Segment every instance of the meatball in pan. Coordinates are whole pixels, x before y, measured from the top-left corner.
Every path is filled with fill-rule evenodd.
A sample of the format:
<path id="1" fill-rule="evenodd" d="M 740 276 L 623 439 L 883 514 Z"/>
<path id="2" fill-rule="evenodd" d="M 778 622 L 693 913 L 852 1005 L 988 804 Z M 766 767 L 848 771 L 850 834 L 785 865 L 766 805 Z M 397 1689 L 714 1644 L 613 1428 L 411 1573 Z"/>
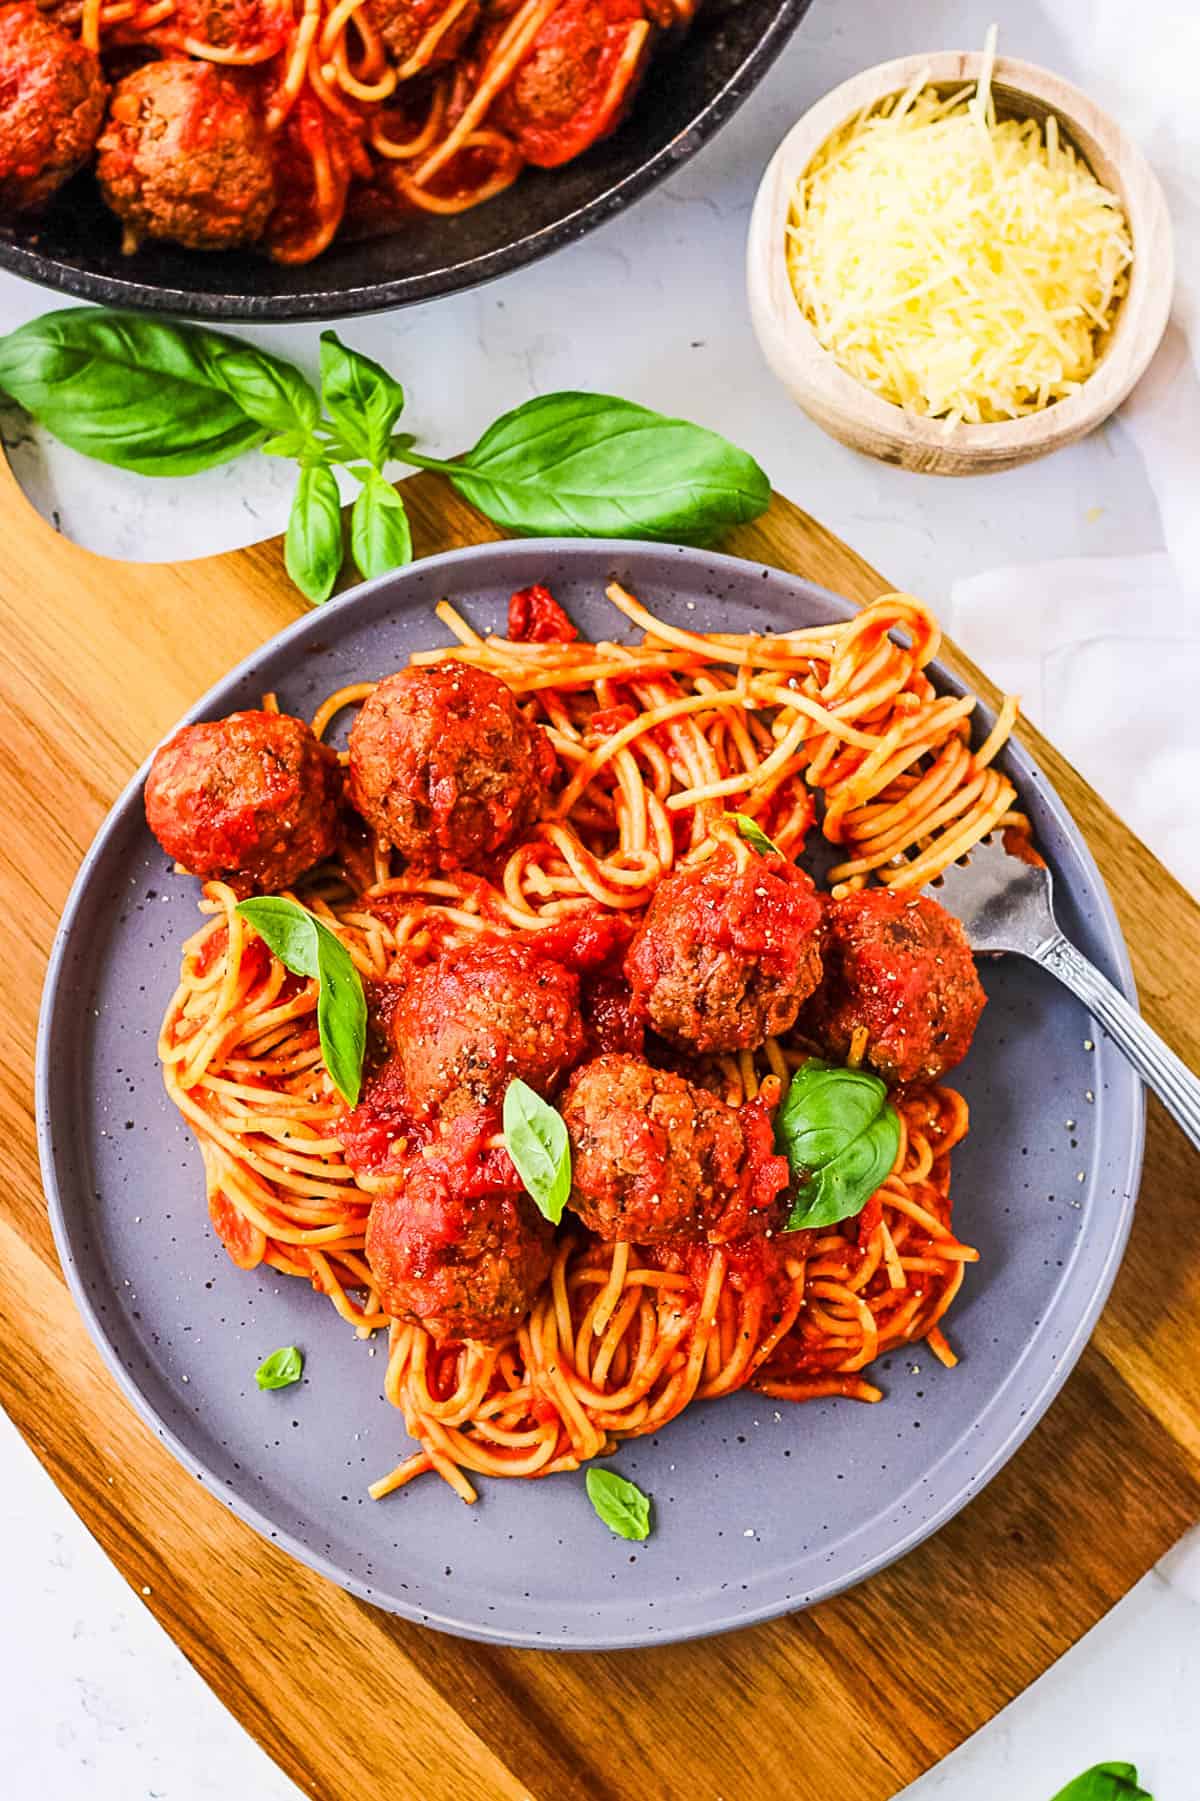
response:
<path id="1" fill-rule="evenodd" d="M 276 202 L 276 189 L 271 144 L 253 84 L 234 72 L 205 61 L 170 60 L 148 64 L 125 77 L 114 89 L 108 122 L 97 147 L 96 175 L 105 200 L 124 225 L 127 243 L 135 247 L 144 238 L 168 240 L 196 250 L 237 249 L 259 241 Z"/>
<path id="2" fill-rule="evenodd" d="M 98 56 L 37 8 L 30 0 L 0 5 L 0 218 L 41 209 L 61 186 L 84 165 L 93 152 L 102 127 L 107 91 Z"/>

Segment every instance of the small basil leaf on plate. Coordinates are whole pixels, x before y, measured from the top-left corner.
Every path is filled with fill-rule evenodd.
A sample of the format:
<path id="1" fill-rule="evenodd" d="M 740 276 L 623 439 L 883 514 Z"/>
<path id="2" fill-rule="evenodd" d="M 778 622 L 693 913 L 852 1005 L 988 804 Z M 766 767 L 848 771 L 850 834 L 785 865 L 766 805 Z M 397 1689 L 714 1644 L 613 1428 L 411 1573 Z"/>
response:
<path id="1" fill-rule="evenodd" d="M 392 428 L 405 406 L 404 388 L 381 365 L 341 342 L 333 330 L 326 330 L 319 341 L 323 402 L 345 443 L 379 469 L 387 459 Z"/>
<path id="2" fill-rule="evenodd" d="M 320 989 L 318 1004 L 318 1026 L 323 1058 L 334 1085 L 349 1106 L 355 1106 L 359 1098 L 366 1041 L 367 1011 L 362 981 L 349 954 L 339 938 L 317 921 L 317 948 Z"/>
<path id="3" fill-rule="evenodd" d="M 358 570 L 366 578 L 381 575 L 412 560 L 412 538 L 406 509 L 399 493 L 385 477 L 371 471 L 365 475 L 363 486 L 355 501 L 351 516 L 351 551 Z"/>
<path id="4" fill-rule="evenodd" d="M 1053 1797 L 1051 1801 L 1154 1801 L 1149 1792 L 1140 1786 L 1135 1765 L 1124 1762 L 1105 1762 L 1091 1767 L 1072 1780 Z"/>
<path id="5" fill-rule="evenodd" d="M 263 1360 L 255 1371 L 255 1379 L 259 1389 L 272 1390 L 289 1386 L 300 1380 L 303 1370 L 303 1355 L 296 1346 L 280 1347 Z"/>
<path id="6" fill-rule="evenodd" d="M 500 417 L 459 462 L 439 465 L 460 492 L 495 522 L 519 534 L 637 538 L 691 542 L 708 541 L 729 526 L 758 517 L 770 502 L 770 483 L 754 459 L 718 434 L 611 396 L 565 391 L 536 398 Z"/>
<path id="7" fill-rule="evenodd" d="M 290 578 L 312 603 L 319 605 L 328 598 L 338 578 L 344 554 L 339 490 L 332 472 L 320 463 L 301 468 L 285 535 L 285 563 Z"/>
<path id="8" fill-rule="evenodd" d="M 889 1101 L 885 1084 L 866 1070 L 842 1068 L 813 1057 L 795 1073 L 776 1119 L 776 1145 L 787 1159 L 793 1179 L 793 1206 L 784 1230 L 826 1226 L 857 1215 L 890 1173 L 900 1145 L 900 1119 Z"/>
<path id="9" fill-rule="evenodd" d="M 91 308 L 69 308 L 45 314 L 0 339 L 0 387 L 63 443 L 92 458 L 148 476 L 187 475 L 221 464 L 258 445 L 266 435 L 263 423 L 248 412 L 220 378 L 220 356 L 238 342 L 197 327 L 180 327 L 161 320 Z"/>
<path id="10" fill-rule="evenodd" d="M 762 829 L 752 817 L 739 812 L 735 812 L 730 815 L 741 837 L 760 855 L 773 854 L 779 856 L 783 855 L 776 844 Z"/>
<path id="11" fill-rule="evenodd" d="M 650 1499 L 634 1484 L 610 1470 L 593 1465 L 586 1472 L 586 1490 L 594 1510 L 613 1533 L 627 1540 L 644 1541 L 650 1534 Z"/>
<path id="12" fill-rule="evenodd" d="M 294 974 L 319 981 L 318 1026 L 323 1061 L 337 1091 L 351 1108 L 358 1103 L 366 1038 L 367 1008 L 361 979 L 348 951 L 335 934 L 303 906 L 285 897 L 267 896 L 240 901 L 235 911 L 248 921 L 278 959 Z"/>
<path id="13" fill-rule="evenodd" d="M 568 1135 L 561 1115 L 518 1077 L 511 1082 L 505 1094 L 503 1108 L 503 1129 L 506 1148 L 527 1191 L 545 1218 L 554 1224 L 559 1223 L 571 1186 L 571 1163 Z"/>

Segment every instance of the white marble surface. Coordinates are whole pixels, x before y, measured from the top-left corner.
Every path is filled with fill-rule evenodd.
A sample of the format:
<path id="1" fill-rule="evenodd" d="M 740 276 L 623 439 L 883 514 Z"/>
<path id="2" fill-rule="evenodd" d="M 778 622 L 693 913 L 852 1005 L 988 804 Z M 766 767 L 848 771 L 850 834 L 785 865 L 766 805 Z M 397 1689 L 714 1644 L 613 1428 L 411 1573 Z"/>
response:
<path id="1" fill-rule="evenodd" d="M 1016 673 L 1035 714 L 1182 876 L 1200 881 L 1170 801 L 1200 748 L 1193 696 L 1200 667 L 1200 597 L 1188 570 L 1200 567 L 1194 480 L 1200 455 L 1200 393 L 1195 370 L 1200 304 L 1200 156 L 1191 98 L 1200 61 L 1200 19 L 1193 0 L 1144 0 L 1136 12 L 1109 0 L 852 0 L 817 0 L 796 41 L 728 129 L 662 191 L 568 252 L 471 295 L 343 326 L 346 338 L 392 366 L 411 392 L 406 424 L 435 449 L 457 450 L 503 408 L 556 386 L 607 389 L 707 422 L 752 447 L 781 489 L 844 536 L 896 582 L 930 598 L 970 646 L 999 649 L 997 621 L 1017 619 L 1017 649 L 1034 654 Z M 751 194 L 773 147 L 807 103 L 867 63 L 914 50 L 976 46 L 998 10 L 1008 49 L 1075 77 L 1132 126 L 1166 180 L 1179 239 L 1181 283 L 1174 327 L 1148 383 L 1115 421 L 1051 462 L 987 479 L 943 484 L 862 460 L 823 437 L 775 388 L 751 340 L 742 290 L 742 245 Z M 0 1544 L 4 1605 L 0 1642 L 0 1795 L 116 1801 L 281 1801 L 297 1795 L 222 1710 L 66 1507 L 8 1422 L 0 1416 Z M 1135 1760 L 1157 1801 L 1195 1801 L 1200 1733 L 1193 1699 L 1200 1685 L 1200 1544 L 1165 1563 L 1052 1672 L 951 1759 L 906 1792 L 905 1801 L 1043 1801 L 1084 1764 L 1113 1756 Z M 16 468 L 31 497 L 75 539 L 114 556 L 176 558 L 252 541 L 283 527 L 290 479 L 282 465 L 256 458 L 186 482 L 145 483 L 47 445 L 9 416 L 4 430 Z M 54 304 L 41 291 L 0 276 L 0 331 Z M 314 368 L 316 327 L 260 328 L 255 338 Z M 1119 764 L 1071 672 L 1085 667 L 1126 752 Z M 1176 674 L 1167 706 L 1154 682 L 1165 661 Z M 1068 631 L 1053 610 L 1066 585 L 1073 598 Z M 1117 688 L 1113 659 L 1137 673 Z M 1097 593 L 1108 610 L 1091 626 Z"/>

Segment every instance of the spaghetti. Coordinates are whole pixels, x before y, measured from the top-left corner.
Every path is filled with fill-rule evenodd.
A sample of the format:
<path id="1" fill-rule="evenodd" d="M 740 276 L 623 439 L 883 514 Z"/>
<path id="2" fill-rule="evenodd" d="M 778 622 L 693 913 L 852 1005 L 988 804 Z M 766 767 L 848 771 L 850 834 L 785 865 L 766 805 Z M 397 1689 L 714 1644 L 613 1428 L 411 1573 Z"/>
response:
<path id="1" fill-rule="evenodd" d="M 276 261 L 308 262 L 327 247 L 347 215 L 352 229 L 367 233 L 395 227 L 406 214 L 449 215 L 480 204 L 513 184 L 526 164 L 552 167 L 571 160 L 616 126 L 636 91 L 655 40 L 666 27 L 689 23 L 691 7 L 678 0 L 393 0 L 69 0 L 56 17 L 77 30 L 81 43 L 123 71 L 130 48 L 201 63 L 237 76 L 242 94 L 226 92 L 218 103 L 234 110 L 249 98 L 273 141 L 277 199 L 261 238 Z M 138 231 L 175 238 L 177 230 L 142 207 Z M 113 118 L 130 111 L 117 90 Z M 211 247 L 190 235 L 179 239 L 195 248 Z M 154 104 L 143 82 L 139 106 Z M 214 180 L 230 179 L 231 162 Z"/>
<path id="2" fill-rule="evenodd" d="M 438 1342 L 422 1325 L 388 1321 L 363 1250 L 371 1198 L 395 1188 L 387 1156 L 355 1177 L 343 1154 L 342 1109 L 320 1060 L 316 984 L 288 975 L 237 913 L 233 888 L 210 881 L 200 904 L 206 922 L 184 948 L 181 981 L 165 1016 L 159 1047 L 168 1092 L 201 1142 L 212 1221 L 235 1263 L 306 1277 L 362 1335 L 390 1326 L 387 1390 L 420 1448 L 371 1491 L 380 1496 L 431 1469 L 472 1500 L 470 1473 L 529 1476 L 574 1467 L 627 1436 L 657 1430 L 692 1402 L 752 1385 L 777 1398 L 881 1397 L 862 1371 L 891 1346 L 923 1338 L 944 1363 L 955 1362 L 939 1326 L 977 1252 L 957 1240 L 951 1225 L 949 1154 L 968 1128 L 965 1102 L 942 1085 L 900 1087 L 893 1096 L 903 1129 L 892 1172 L 858 1217 L 831 1228 L 724 1244 L 603 1244 L 576 1227 L 561 1230 L 549 1278 L 524 1321 L 500 1343 Z M 726 807 L 752 817 L 790 857 L 800 852 L 819 801 L 822 833 L 839 849 L 830 880 L 836 894 L 873 881 L 915 891 L 994 828 L 1025 830 L 1010 782 L 993 766 L 1016 712 L 1008 701 L 979 749 L 969 743 L 972 697 L 940 697 L 924 673 L 940 639 L 932 614 L 912 597 L 889 594 L 844 623 L 761 637 L 683 632 L 655 618 L 616 585 L 609 599 L 643 634 L 638 643 L 522 642 L 478 635 L 447 601 L 436 610 L 459 645 L 417 654 L 417 665 L 454 655 L 498 675 L 549 735 L 559 767 L 548 812 L 491 877 L 406 872 L 386 846 L 355 844 L 300 884 L 304 902 L 337 933 L 368 983 L 497 933 L 528 938 L 609 915 L 637 916 L 670 870 L 702 865 L 730 840 Z M 706 1080 L 733 1106 L 757 1098 L 771 1109 L 809 1047 L 768 1039 L 762 1050 L 710 1058 Z M 331 694 L 313 720 L 318 736 L 373 690 L 368 681 Z"/>

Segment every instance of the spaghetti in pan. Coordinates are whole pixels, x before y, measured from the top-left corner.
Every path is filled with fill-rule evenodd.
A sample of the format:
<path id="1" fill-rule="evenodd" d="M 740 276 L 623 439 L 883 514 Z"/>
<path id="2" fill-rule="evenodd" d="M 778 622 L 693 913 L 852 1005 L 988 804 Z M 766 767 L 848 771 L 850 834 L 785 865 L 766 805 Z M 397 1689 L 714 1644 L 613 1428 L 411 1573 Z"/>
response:
<path id="1" fill-rule="evenodd" d="M 939 696 L 925 673 L 940 641 L 933 615 L 912 597 L 889 594 L 844 623 L 761 637 L 678 630 L 615 585 L 608 595 L 638 641 L 583 643 L 545 588 L 513 595 L 507 637 L 480 636 L 448 602 L 436 609 L 457 643 L 417 654 L 406 669 L 329 695 L 309 727 L 273 707 L 183 729 L 156 756 L 146 793 L 149 824 L 182 867 L 204 879 L 201 928 L 189 942 L 158 1046 L 168 1090 L 202 1147 L 211 1221 L 235 1263 L 304 1277 L 362 1334 L 388 1331 L 387 1396 L 401 1412 L 415 1449 L 371 1489 L 379 1497 L 432 1470 L 470 1501 L 479 1476 L 533 1477 L 577 1467 L 628 1437 L 657 1431 L 690 1404 L 752 1386 L 778 1399 L 881 1399 L 868 1366 L 894 1346 L 923 1339 L 945 1364 L 956 1361 L 941 1324 L 977 1254 L 953 1230 L 949 1159 L 968 1128 L 966 1102 L 942 1079 L 967 1051 L 984 999 L 961 927 L 920 890 L 989 832 L 1028 829 L 995 759 L 1016 717 L 1008 701 L 981 745 L 971 745 L 972 697 Z M 323 1058 L 319 979 L 289 972 L 239 906 L 248 893 L 290 896 L 349 954 L 367 999 L 362 1089 L 342 1099 Z M 807 1091 L 834 1087 L 874 1125 L 815 1202 L 805 1140 L 794 1136 Z M 518 1092 L 555 1120 L 569 1149 L 570 1195 L 555 1217 L 518 1172 L 507 1107 Z M 816 829 L 836 859 L 821 891 L 796 861 Z M 330 729 L 350 718 L 348 750 L 327 748 Z"/>
<path id="2" fill-rule="evenodd" d="M 92 162 L 103 198 L 120 221 L 128 250 L 149 237 L 207 251 L 259 246 L 280 263 L 304 263 L 319 255 L 342 227 L 359 236 L 397 228 L 416 214 L 451 215 L 482 203 L 512 184 L 526 165 L 550 168 L 569 162 L 615 128 L 631 104 L 652 51 L 690 23 L 692 0 L 60 0 L 14 0 L 0 8 L 0 59 L 9 81 L 0 108 L 0 218 L 38 211 L 79 168 Z"/>

